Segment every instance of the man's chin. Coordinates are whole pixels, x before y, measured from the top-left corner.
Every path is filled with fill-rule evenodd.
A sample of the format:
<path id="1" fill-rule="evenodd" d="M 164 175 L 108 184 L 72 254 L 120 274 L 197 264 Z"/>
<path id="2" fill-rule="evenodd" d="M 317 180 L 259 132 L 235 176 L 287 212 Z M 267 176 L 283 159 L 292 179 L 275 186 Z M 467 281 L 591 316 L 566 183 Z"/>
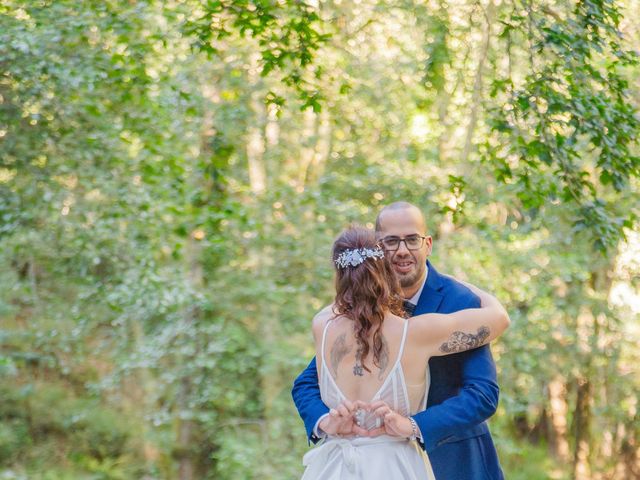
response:
<path id="1" fill-rule="evenodd" d="M 397 272 L 396 273 L 397 277 L 402 288 L 406 288 L 411 287 L 415 284 L 416 280 L 416 276 L 415 272 L 413 272 L 405 274 L 401 274 Z"/>

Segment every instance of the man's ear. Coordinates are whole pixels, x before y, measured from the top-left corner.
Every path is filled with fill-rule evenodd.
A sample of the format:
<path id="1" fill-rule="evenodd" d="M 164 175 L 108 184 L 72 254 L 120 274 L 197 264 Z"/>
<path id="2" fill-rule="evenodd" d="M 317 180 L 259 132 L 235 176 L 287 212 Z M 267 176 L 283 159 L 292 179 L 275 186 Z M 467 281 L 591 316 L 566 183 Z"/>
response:
<path id="1" fill-rule="evenodd" d="M 431 255 L 432 251 L 433 241 L 432 237 L 429 235 L 427 235 L 425 239 L 425 242 L 427 246 L 427 256 Z"/>

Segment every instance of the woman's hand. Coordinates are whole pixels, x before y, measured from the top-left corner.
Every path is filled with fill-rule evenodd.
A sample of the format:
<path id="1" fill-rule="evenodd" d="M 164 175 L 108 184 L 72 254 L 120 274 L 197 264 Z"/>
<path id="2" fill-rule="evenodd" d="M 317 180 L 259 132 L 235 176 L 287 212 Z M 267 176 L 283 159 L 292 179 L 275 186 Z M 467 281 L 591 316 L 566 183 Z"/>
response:
<path id="1" fill-rule="evenodd" d="M 361 428 L 356 424 L 354 415 L 358 408 L 355 403 L 346 400 L 335 409 L 331 409 L 328 415 L 322 419 L 318 426 L 322 431 L 331 436 L 345 437 L 349 437 L 357 435 L 364 436 L 368 436 L 368 431 Z"/>
<path id="2" fill-rule="evenodd" d="M 408 438 L 413 435 L 413 428 L 409 419 L 391 409 L 386 402 L 380 400 L 368 405 L 366 409 L 384 420 L 384 423 L 381 427 L 368 431 L 368 436 L 373 437 L 384 434 L 397 437 Z"/>

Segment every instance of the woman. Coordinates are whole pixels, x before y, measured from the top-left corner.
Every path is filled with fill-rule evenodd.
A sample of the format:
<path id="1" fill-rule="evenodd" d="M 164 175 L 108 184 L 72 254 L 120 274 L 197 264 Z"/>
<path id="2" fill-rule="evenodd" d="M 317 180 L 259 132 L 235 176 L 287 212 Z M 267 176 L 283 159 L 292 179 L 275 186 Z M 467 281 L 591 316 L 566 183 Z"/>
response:
<path id="1" fill-rule="evenodd" d="M 480 346 L 494 339 L 508 327 L 510 317 L 502 306 L 492 295 L 466 284 L 481 299 L 481 308 L 465 310 L 450 314 L 427 314 L 405 319 L 403 314 L 400 287 L 388 261 L 376 242 L 374 231 L 357 227 L 344 231 L 334 243 L 333 258 L 336 270 L 336 295 L 334 303 L 317 314 L 313 322 L 321 397 L 334 416 L 337 408 L 344 416 L 346 404 L 354 412 L 361 435 L 349 436 L 330 435 L 324 443 L 306 454 L 303 461 L 306 469 L 302 480 L 363 478 L 372 479 L 434 479 L 428 457 L 416 443 L 417 425 L 409 416 L 425 409 L 429 382 L 428 359 L 433 356 L 455 353 Z"/>

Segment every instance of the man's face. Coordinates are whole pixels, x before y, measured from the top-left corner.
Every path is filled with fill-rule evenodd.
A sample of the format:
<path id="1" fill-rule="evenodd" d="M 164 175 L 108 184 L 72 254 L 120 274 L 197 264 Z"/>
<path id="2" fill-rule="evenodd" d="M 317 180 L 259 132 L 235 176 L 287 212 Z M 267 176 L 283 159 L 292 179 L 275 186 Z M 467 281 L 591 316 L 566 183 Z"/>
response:
<path id="1" fill-rule="evenodd" d="M 379 239 L 407 239 L 407 241 L 400 241 L 397 250 L 391 251 L 385 248 L 386 254 L 390 261 L 403 289 L 411 288 L 423 280 L 426 269 L 426 259 L 431 254 L 432 246 L 432 238 L 426 235 L 426 228 L 424 220 L 419 210 L 411 208 L 392 210 L 381 213 L 380 224 L 381 229 L 378 233 Z M 411 245 L 407 245 L 411 239 L 416 240 L 416 236 L 420 237 L 426 236 L 420 248 L 410 251 Z"/>

